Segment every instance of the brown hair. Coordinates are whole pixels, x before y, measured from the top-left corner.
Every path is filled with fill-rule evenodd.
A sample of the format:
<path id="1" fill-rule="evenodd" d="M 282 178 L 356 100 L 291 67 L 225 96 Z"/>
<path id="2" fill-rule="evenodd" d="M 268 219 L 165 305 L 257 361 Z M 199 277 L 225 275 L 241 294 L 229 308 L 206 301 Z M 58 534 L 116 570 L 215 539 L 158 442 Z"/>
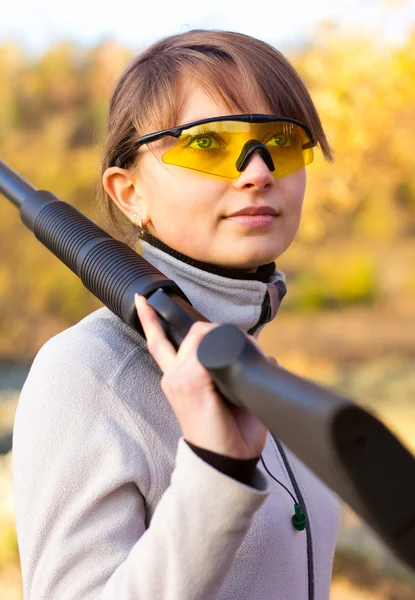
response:
<path id="1" fill-rule="evenodd" d="M 178 105 L 178 89 L 180 77 L 194 78 L 204 87 L 207 93 L 220 98 L 229 109 L 248 114 L 258 100 L 266 103 L 273 113 L 298 120 L 308 126 L 327 160 L 332 160 L 332 153 L 315 106 L 302 80 L 286 58 L 277 50 L 265 42 L 241 33 L 213 30 L 193 30 L 188 32 L 167 37 L 155 43 L 131 62 L 121 76 L 114 91 L 110 102 L 107 137 L 102 162 L 102 173 L 115 162 L 119 156 L 133 147 L 135 139 L 143 134 L 177 125 Z M 101 207 L 115 230 L 123 235 L 127 233 L 117 220 L 122 214 L 105 193 Z"/>

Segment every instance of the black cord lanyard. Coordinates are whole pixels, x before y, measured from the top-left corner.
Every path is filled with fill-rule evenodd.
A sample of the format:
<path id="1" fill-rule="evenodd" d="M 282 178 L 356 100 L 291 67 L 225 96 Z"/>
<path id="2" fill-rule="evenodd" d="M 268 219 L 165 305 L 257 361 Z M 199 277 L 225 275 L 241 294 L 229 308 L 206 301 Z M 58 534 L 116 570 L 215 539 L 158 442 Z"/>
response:
<path id="1" fill-rule="evenodd" d="M 271 434 L 279 452 L 282 458 L 298 500 L 294 496 L 288 488 L 280 481 L 274 477 L 267 467 L 261 453 L 261 460 L 264 467 L 268 474 L 281 486 L 289 493 L 294 502 L 295 513 L 291 519 L 293 526 L 299 531 L 306 530 L 307 548 L 308 585 L 308 600 L 315 600 L 314 585 L 314 566 L 312 546 L 310 524 L 307 518 L 307 514 L 304 500 L 296 480 L 292 471 L 287 457 L 281 444 L 277 438 Z"/>

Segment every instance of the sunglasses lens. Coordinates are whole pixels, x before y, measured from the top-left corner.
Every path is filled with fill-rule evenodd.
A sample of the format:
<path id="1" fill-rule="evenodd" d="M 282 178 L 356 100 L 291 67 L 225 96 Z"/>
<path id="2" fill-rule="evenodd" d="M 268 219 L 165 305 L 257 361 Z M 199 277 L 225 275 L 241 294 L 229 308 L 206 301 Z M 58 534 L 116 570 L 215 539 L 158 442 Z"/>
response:
<path id="1" fill-rule="evenodd" d="M 246 148 L 250 146 L 247 142 L 254 140 L 264 145 L 271 156 L 275 168 L 272 172 L 274 178 L 279 178 L 289 175 L 311 163 L 313 159 L 313 151 L 310 145 L 314 145 L 306 132 L 301 126 L 285 121 L 278 121 L 263 123 L 246 123 L 239 121 L 220 121 L 201 124 L 184 130 L 177 142 L 173 147 L 163 154 L 162 159 L 164 163 L 187 168 L 202 172 L 229 178 L 237 178 L 240 174 L 236 165 L 240 163 Z"/>

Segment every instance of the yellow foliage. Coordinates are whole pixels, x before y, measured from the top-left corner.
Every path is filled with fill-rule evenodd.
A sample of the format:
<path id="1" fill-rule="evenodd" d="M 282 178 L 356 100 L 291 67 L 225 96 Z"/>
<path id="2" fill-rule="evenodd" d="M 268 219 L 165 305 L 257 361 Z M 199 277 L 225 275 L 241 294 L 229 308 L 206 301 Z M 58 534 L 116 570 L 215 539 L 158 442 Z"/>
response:
<path id="1" fill-rule="evenodd" d="M 332 24 L 324 24 L 312 40 L 289 57 L 305 81 L 315 102 L 336 157 L 335 163 L 328 166 L 317 149 L 314 163 L 308 167 L 308 186 L 302 223 L 298 237 L 299 245 L 311 248 L 292 274 L 288 302 L 295 308 L 316 308 L 374 301 L 385 286 L 382 267 L 373 252 L 359 251 L 359 244 L 396 244 L 415 236 L 415 175 L 413 151 L 415 147 L 415 30 L 401 46 L 388 46 L 381 40 L 341 33 Z M 83 49 L 69 42 L 53 46 L 33 62 L 18 45 L 9 43 L 1 45 L 0 82 L 0 153 L 3 159 L 36 186 L 50 191 L 78 208 L 94 221 L 100 220 L 95 197 L 100 178 L 100 143 L 103 138 L 109 97 L 116 80 L 132 56 L 129 50 L 111 41 L 106 41 L 91 49 Z M 20 222 L 17 210 L 1 198 L 0 203 L 0 355 L 25 356 L 32 353 L 35 338 L 26 335 L 38 327 L 45 330 L 44 313 L 54 320 L 53 328 L 60 329 L 98 307 L 99 303 L 84 290 L 80 282 L 28 232 Z M 331 257 L 310 260 L 317 247 L 354 239 L 353 254 L 326 252 Z M 400 277 L 408 283 L 400 287 L 400 293 L 413 294 L 410 272 L 406 271 Z"/>

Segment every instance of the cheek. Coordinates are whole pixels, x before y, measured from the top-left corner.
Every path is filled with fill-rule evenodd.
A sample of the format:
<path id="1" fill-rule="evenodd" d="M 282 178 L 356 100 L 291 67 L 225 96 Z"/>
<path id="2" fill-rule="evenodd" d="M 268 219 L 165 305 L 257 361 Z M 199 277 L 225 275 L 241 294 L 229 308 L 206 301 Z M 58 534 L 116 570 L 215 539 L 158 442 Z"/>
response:
<path id="1" fill-rule="evenodd" d="M 304 168 L 297 172 L 293 174 L 292 186 L 293 188 L 293 193 L 299 200 L 302 203 L 304 197 L 306 186 L 306 169 Z"/>
<path id="2" fill-rule="evenodd" d="M 285 177 L 283 194 L 284 202 L 284 210 L 288 218 L 296 222 L 300 220 L 306 186 L 306 175 L 305 168 L 301 170 L 286 178 Z"/>
<path id="3" fill-rule="evenodd" d="M 227 184 L 218 178 L 210 177 L 192 170 L 165 164 L 150 154 L 143 163 L 139 177 L 140 179 L 142 193 L 152 219 L 157 227 L 172 226 L 177 223 L 186 224 L 194 224 L 198 219 L 202 219 L 208 225 L 210 215 L 213 221 L 218 211 L 217 206 L 226 191 Z"/>

